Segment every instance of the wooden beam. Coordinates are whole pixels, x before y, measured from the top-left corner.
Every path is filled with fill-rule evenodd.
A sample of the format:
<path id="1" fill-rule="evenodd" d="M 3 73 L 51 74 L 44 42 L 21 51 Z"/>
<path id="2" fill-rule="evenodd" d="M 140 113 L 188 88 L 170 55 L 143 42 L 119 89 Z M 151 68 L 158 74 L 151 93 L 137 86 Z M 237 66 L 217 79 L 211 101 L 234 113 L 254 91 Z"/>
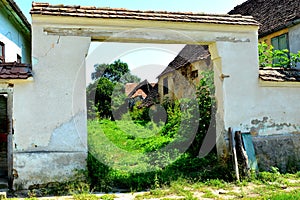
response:
<path id="1" fill-rule="evenodd" d="M 236 179 L 238 182 L 240 178 L 239 177 L 239 171 L 237 158 L 236 149 L 236 145 L 234 137 L 234 134 L 231 128 L 229 128 L 228 131 L 230 144 L 232 152 L 233 159 L 233 163 L 235 174 Z"/>

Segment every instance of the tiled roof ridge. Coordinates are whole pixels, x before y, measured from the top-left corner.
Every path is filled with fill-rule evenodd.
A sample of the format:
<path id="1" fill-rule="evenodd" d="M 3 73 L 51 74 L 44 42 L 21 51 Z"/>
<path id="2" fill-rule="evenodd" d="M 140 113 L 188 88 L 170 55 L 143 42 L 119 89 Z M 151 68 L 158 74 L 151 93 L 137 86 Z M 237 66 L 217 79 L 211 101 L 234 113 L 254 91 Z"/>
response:
<path id="1" fill-rule="evenodd" d="M 61 7 L 70 8 L 80 9 L 91 10 L 98 10 L 98 9 L 110 11 L 123 11 L 130 12 L 149 13 L 168 14 L 174 14 L 189 15 L 193 15 L 212 16 L 224 16 L 228 17 L 237 18 L 254 19 L 253 18 L 252 16 L 243 16 L 239 14 L 230 15 L 228 14 L 211 14 L 203 13 L 185 12 L 165 11 L 144 10 L 132 10 L 124 8 L 119 8 L 101 7 L 91 6 L 71 5 L 57 4 L 53 5 L 48 3 L 38 2 L 33 2 L 32 5 L 33 10 L 35 8 L 63 8 Z"/>
<path id="2" fill-rule="evenodd" d="M 148 89 L 152 89 L 152 88 L 152 86 L 148 81 L 146 78 L 145 80 L 141 82 L 134 88 L 133 89 L 128 95 L 128 97 L 130 97 L 135 94 L 138 89 L 141 89 L 141 87 L 146 86 L 147 86 L 151 87 L 151 88 Z M 145 91 L 144 91 L 145 93 L 147 92 Z"/>
<path id="3" fill-rule="evenodd" d="M 31 67 L 31 65 L 30 64 L 22 63 L 20 63 L 15 61 L 13 62 L 8 62 L 0 63 L 0 66 L 4 66 L 17 67 Z"/>
<path id="4" fill-rule="evenodd" d="M 194 45 L 188 44 L 183 47 L 183 48 L 178 54 L 168 65 L 162 72 L 159 76 L 158 74 L 158 78 L 164 75 L 182 67 L 184 67 L 197 61 L 204 60 L 208 59 L 210 57 L 210 53 L 208 49 L 206 49 L 207 45 Z"/>
<path id="5" fill-rule="evenodd" d="M 110 8 L 108 7 L 98 8 L 94 6 L 88 6 L 72 5 L 74 6 L 60 4 L 56 5 L 52 5 L 48 3 L 33 2 L 32 5 L 31 14 L 49 15 L 68 16 L 87 17 L 100 18 L 120 18 L 137 19 L 160 20 L 179 21 L 198 22 L 202 22 L 231 24 L 235 24 L 260 25 L 250 16 L 243 16 L 239 14 L 235 15 L 223 14 L 209 14 L 199 13 L 185 12 L 155 11 L 151 11 L 131 10 L 123 8 Z"/>
<path id="6" fill-rule="evenodd" d="M 24 24 L 28 29 L 30 32 L 31 30 L 31 25 L 26 17 L 19 7 L 14 0 L 8 0 L 8 2 L 9 4 L 16 13 L 20 18 Z"/>

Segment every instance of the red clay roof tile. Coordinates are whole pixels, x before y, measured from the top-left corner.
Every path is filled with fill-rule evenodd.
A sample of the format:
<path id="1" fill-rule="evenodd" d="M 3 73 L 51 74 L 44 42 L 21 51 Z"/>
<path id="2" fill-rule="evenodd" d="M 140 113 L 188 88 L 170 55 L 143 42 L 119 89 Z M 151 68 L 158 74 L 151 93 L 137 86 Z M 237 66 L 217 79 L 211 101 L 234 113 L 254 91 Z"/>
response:
<path id="1" fill-rule="evenodd" d="M 15 62 L 11 62 L 9 63 L 0 63 L 0 79 L 26 79 L 33 76 L 32 73 L 31 66 L 29 65 Z"/>

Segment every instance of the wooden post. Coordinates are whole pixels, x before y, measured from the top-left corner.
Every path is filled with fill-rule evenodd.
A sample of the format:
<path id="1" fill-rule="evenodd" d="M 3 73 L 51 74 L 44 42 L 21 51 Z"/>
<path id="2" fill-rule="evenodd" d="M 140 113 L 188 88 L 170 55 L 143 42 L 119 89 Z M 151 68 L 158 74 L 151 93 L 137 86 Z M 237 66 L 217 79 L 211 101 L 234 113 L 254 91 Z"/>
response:
<path id="1" fill-rule="evenodd" d="M 234 133 L 233 133 L 231 128 L 228 129 L 230 144 L 231 148 L 233 157 L 233 161 L 234 169 L 237 182 L 238 180 L 239 182 L 239 171 L 237 158 L 236 149 L 236 145 L 234 137 Z"/>
<path id="2" fill-rule="evenodd" d="M 235 134 L 236 147 L 237 151 L 237 155 L 239 155 L 240 167 L 241 165 L 242 169 L 243 175 L 247 176 L 251 175 L 249 173 L 249 169 L 248 158 L 247 154 L 243 146 L 242 136 L 241 131 L 236 131 Z"/>
<path id="3" fill-rule="evenodd" d="M 7 92 L 8 96 L 7 108 L 8 124 L 8 130 L 7 153 L 8 171 L 8 185 L 9 189 L 12 189 L 13 185 L 13 125 L 12 121 L 13 99 L 13 87 L 10 85 Z"/>

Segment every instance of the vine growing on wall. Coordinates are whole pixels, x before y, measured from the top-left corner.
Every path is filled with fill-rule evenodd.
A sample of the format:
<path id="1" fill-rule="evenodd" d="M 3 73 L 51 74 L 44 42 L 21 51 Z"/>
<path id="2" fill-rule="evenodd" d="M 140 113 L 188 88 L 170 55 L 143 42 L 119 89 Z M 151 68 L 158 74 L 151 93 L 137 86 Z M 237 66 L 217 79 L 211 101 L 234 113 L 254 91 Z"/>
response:
<path id="1" fill-rule="evenodd" d="M 265 67 L 278 67 L 289 68 L 293 68 L 297 67 L 297 64 L 300 63 L 300 51 L 296 52 L 298 53 L 293 53 L 291 52 L 287 49 L 280 50 L 274 49 L 274 48 L 271 44 L 270 46 L 265 43 L 259 43 L 258 47 L 259 59 L 259 66 L 264 68 Z"/>

